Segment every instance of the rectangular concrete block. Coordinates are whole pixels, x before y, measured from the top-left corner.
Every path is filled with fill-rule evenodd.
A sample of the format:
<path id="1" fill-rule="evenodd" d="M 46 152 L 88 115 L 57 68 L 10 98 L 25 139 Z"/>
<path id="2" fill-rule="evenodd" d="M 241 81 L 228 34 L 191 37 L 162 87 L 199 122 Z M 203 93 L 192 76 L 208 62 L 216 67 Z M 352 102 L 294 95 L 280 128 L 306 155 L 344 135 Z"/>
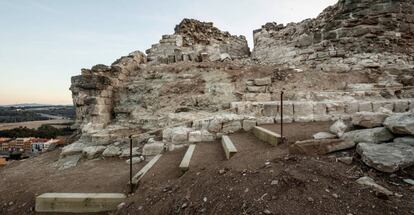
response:
<path id="1" fill-rule="evenodd" d="M 92 213 L 109 211 L 116 210 L 118 205 L 123 202 L 126 198 L 125 194 L 119 193 L 44 193 L 36 198 L 35 208 L 36 212 L 52 212 L 56 213 L 60 212 L 75 213 Z"/>
<path id="2" fill-rule="evenodd" d="M 222 138 L 222 146 L 226 156 L 227 160 L 229 160 L 233 155 L 237 153 L 237 150 L 230 138 L 226 135 L 223 135 Z"/>
<path id="3" fill-rule="evenodd" d="M 261 127 L 257 126 L 255 126 L 252 131 L 253 131 L 253 134 L 260 140 L 264 142 L 268 143 L 273 146 L 275 146 L 278 144 L 279 144 L 281 137 L 280 135 L 276 133 Z"/>
<path id="4" fill-rule="evenodd" d="M 187 171 L 189 168 L 191 159 L 196 146 L 195 144 L 190 144 L 188 148 L 179 166 L 179 168 L 183 171 Z"/>

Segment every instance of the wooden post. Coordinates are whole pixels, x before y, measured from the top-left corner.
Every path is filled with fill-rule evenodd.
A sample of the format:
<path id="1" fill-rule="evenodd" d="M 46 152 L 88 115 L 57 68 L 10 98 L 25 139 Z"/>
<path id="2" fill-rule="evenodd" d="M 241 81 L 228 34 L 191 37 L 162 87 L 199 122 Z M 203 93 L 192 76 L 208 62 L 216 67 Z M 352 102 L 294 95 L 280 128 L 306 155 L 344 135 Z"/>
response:
<path id="1" fill-rule="evenodd" d="M 130 142 L 130 166 L 129 164 L 130 170 L 130 192 L 131 194 L 133 193 L 133 189 L 132 176 L 133 178 L 132 173 L 132 136 L 133 135 L 129 136 Z"/>
<path id="2" fill-rule="evenodd" d="M 280 129 L 281 141 L 282 145 L 284 141 L 283 128 L 283 96 L 284 92 L 282 90 L 281 93 L 280 100 L 281 106 L 279 107 L 281 107 L 280 111 L 281 110 L 280 116 L 281 114 L 281 125 Z"/>

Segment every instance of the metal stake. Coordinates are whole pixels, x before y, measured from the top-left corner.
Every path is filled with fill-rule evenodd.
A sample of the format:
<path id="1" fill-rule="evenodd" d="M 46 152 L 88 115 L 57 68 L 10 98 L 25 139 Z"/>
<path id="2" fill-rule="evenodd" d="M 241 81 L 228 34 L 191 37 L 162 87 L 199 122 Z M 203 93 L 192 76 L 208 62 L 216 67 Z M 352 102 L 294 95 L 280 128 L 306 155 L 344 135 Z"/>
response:
<path id="1" fill-rule="evenodd" d="M 281 109 L 281 125 L 280 129 L 281 137 L 281 141 L 282 145 L 284 141 L 283 128 L 283 96 L 284 92 L 282 91 L 281 91 L 281 95 L 280 99 L 281 107 L 280 105 Z"/>
<path id="2" fill-rule="evenodd" d="M 132 195 L 133 191 L 133 189 L 132 176 L 133 178 L 132 173 L 132 136 L 133 135 L 129 136 L 130 142 L 130 192 Z"/>

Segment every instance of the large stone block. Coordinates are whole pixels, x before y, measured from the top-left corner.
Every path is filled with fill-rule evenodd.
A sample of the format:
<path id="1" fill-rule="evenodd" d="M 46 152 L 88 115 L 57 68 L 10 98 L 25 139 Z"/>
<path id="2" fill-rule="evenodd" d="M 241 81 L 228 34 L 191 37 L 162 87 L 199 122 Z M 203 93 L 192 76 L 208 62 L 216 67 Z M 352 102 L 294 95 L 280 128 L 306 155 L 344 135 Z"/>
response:
<path id="1" fill-rule="evenodd" d="M 275 123 L 274 118 L 275 117 L 259 117 L 256 119 L 257 125 L 262 125 L 273 124 Z"/>
<path id="2" fill-rule="evenodd" d="M 171 139 L 173 143 L 178 143 L 187 142 L 188 140 L 188 133 L 193 130 L 191 128 L 183 127 L 176 127 L 172 129 L 172 135 L 171 133 L 172 138 Z"/>
<path id="3" fill-rule="evenodd" d="M 359 111 L 359 106 L 358 102 L 354 101 L 347 101 L 349 102 L 345 102 L 345 113 L 348 114 L 353 114 Z"/>
<path id="4" fill-rule="evenodd" d="M 294 112 L 294 116 L 293 118 L 295 122 L 309 122 L 313 121 L 313 103 L 311 102 L 297 102 L 293 104 Z"/>
<path id="5" fill-rule="evenodd" d="M 202 135 L 201 131 L 191 131 L 193 132 L 189 132 L 189 142 L 195 143 L 196 142 L 201 142 L 202 140 Z"/>
<path id="6" fill-rule="evenodd" d="M 337 151 L 346 149 L 351 148 L 355 146 L 355 144 L 353 141 L 337 139 L 311 139 L 313 140 L 298 141 L 293 144 L 289 146 L 289 152 L 292 153 L 298 154 L 315 155 L 322 155 Z"/>
<path id="7" fill-rule="evenodd" d="M 341 116 L 345 114 L 345 106 L 343 102 L 333 102 L 331 103 L 327 103 L 326 108 L 327 106 L 327 111 L 329 115 L 337 116 Z"/>
<path id="8" fill-rule="evenodd" d="M 243 130 L 245 131 L 249 131 L 254 127 L 258 124 L 257 123 L 256 119 L 246 119 L 244 120 L 243 121 Z"/>
<path id="9" fill-rule="evenodd" d="M 271 94 L 269 93 L 247 93 L 245 94 L 244 95 L 244 100 L 247 101 L 271 101 Z"/>
<path id="10" fill-rule="evenodd" d="M 279 108 L 280 104 L 276 103 L 266 103 L 264 104 L 263 105 L 263 115 L 267 117 L 274 117 L 279 116 Z"/>
<path id="11" fill-rule="evenodd" d="M 257 86 L 261 86 L 270 85 L 272 82 L 270 77 L 268 77 L 264 78 L 254 79 L 254 84 Z"/>
<path id="12" fill-rule="evenodd" d="M 373 112 L 373 109 L 372 102 L 366 101 L 368 102 L 360 101 L 359 104 L 359 112 Z"/>
<path id="13" fill-rule="evenodd" d="M 409 104 L 408 100 L 395 100 L 394 103 L 394 112 L 401 113 L 401 112 L 405 112 L 409 110 Z"/>
<path id="14" fill-rule="evenodd" d="M 225 134 L 229 133 L 233 133 L 240 130 L 242 128 L 241 121 L 237 120 L 238 121 L 233 121 L 225 123 L 223 125 L 222 133 L 226 133 Z"/>
<path id="15" fill-rule="evenodd" d="M 157 155 L 164 151 L 164 143 L 160 142 L 155 142 L 153 143 L 145 144 L 142 149 L 142 155 L 147 156 L 152 156 Z"/>
<path id="16" fill-rule="evenodd" d="M 284 102 L 283 105 L 283 122 L 285 123 L 289 123 L 293 121 L 293 117 L 294 113 L 293 104 L 292 102 Z M 275 119 L 277 123 L 280 123 L 280 117 L 276 117 Z M 280 114 L 281 114 L 282 109 L 281 107 L 280 112 L 279 110 Z"/>
<path id="17" fill-rule="evenodd" d="M 358 112 L 353 115 L 352 116 L 352 124 L 354 125 L 361 126 L 367 128 L 379 127 L 383 125 L 382 124 L 388 116 L 387 114 L 375 112 Z"/>
<path id="18" fill-rule="evenodd" d="M 379 108 L 384 108 L 388 110 L 393 111 L 394 109 L 394 103 L 391 101 L 373 101 L 372 104 L 374 113 L 375 112 L 379 112 L 381 109 Z"/>

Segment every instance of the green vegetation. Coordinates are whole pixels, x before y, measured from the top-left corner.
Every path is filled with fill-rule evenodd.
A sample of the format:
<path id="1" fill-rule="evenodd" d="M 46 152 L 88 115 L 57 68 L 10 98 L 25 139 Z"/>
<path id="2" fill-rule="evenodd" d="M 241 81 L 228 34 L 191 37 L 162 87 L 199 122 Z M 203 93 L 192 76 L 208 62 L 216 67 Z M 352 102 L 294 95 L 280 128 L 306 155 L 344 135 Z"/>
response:
<path id="1" fill-rule="evenodd" d="M 73 130 L 69 128 L 71 127 L 60 128 L 56 128 L 50 125 L 43 125 L 36 129 L 32 129 L 25 127 L 21 127 L 9 130 L 4 130 L 0 131 L 0 136 L 3 137 L 12 138 L 27 137 L 48 138 L 55 138 L 58 136 L 65 136 L 73 134 Z"/>
<path id="2" fill-rule="evenodd" d="M 37 106 L 35 107 L 0 107 L 0 123 L 7 123 L 18 122 L 31 121 L 46 120 L 50 119 L 50 116 L 54 116 L 61 117 L 69 119 L 75 119 L 75 110 L 73 106 Z"/>

